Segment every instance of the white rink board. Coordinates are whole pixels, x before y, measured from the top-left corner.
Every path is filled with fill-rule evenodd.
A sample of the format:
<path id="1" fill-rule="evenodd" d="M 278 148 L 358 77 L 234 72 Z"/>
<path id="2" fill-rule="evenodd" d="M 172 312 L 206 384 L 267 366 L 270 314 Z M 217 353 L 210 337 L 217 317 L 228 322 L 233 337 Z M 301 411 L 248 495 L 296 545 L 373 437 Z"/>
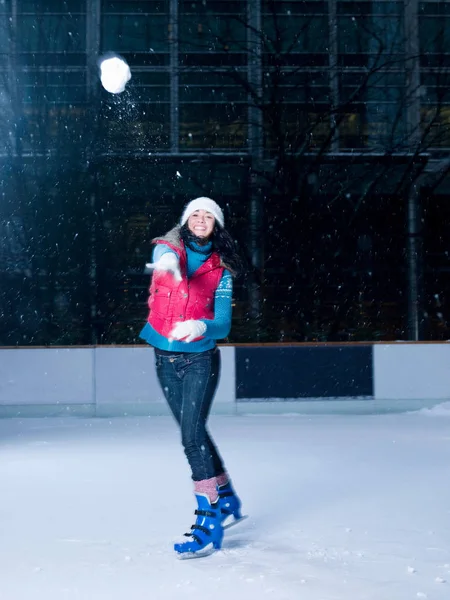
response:
<path id="1" fill-rule="evenodd" d="M 24 349 L 0 349 L 0 406 L 21 405 L 59 405 L 90 404 L 94 403 L 93 384 L 93 349 L 85 348 L 36 348 Z"/>
<path id="2" fill-rule="evenodd" d="M 374 344 L 373 349 L 374 387 L 374 398 L 378 400 L 416 400 L 425 398 L 436 400 L 450 399 L 450 344 L 400 344 Z"/>
<path id="3" fill-rule="evenodd" d="M 143 347 L 54 348 L 0 349 L 0 407 L 26 407 L 51 406 L 58 407 L 83 406 L 89 413 L 101 416 L 121 414 L 168 414 L 168 408 L 157 379 L 153 348 Z M 235 405 L 235 347 L 220 347 L 222 362 L 221 376 L 212 411 L 233 412 Z"/>
<path id="4" fill-rule="evenodd" d="M 169 411 L 156 377 L 153 348 L 146 346 L 121 347 L 30 348 L 0 348 L 0 416 L 55 416 L 65 414 L 84 416 L 167 415 Z M 272 398 L 259 402 L 248 402 L 245 407 L 236 402 L 235 346 L 221 346 L 222 368 L 219 386 L 211 412 L 218 414 L 325 414 L 344 413 L 351 414 L 397 412 L 420 409 L 450 399 L 450 343 L 373 344 L 373 376 L 374 396 L 370 398 L 306 398 L 293 400 Z"/>
<path id="5" fill-rule="evenodd" d="M 99 408 L 103 406 L 118 404 L 125 407 L 138 404 L 161 405 L 162 412 L 166 412 L 166 403 L 157 379 L 153 347 L 131 347 L 129 348 L 95 348 L 95 380 L 96 388 L 95 393 L 96 403 Z M 234 347 L 220 347 L 222 363 L 221 378 L 213 404 L 235 404 L 235 370 Z"/>
<path id="6" fill-rule="evenodd" d="M 154 364 L 154 352 L 152 347 L 141 347 L 120 348 L 110 347 L 99 347 L 95 349 L 95 396 L 97 406 L 119 404 L 126 406 L 135 403 L 165 403 L 156 375 Z"/>

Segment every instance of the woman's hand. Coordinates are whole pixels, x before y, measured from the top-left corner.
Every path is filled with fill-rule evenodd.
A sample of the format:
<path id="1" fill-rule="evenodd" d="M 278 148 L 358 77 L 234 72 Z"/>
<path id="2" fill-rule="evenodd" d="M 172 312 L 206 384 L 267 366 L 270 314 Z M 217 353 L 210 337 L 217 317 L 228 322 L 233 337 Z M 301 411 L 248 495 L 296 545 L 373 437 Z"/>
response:
<path id="1" fill-rule="evenodd" d="M 169 335 L 169 340 L 180 340 L 184 341 L 188 343 L 199 337 L 203 335 L 207 329 L 206 324 L 201 321 L 197 320 L 188 320 L 186 321 L 177 323 Z"/>
<path id="2" fill-rule="evenodd" d="M 159 259 L 159 260 L 153 263 L 146 263 L 146 268 L 151 269 L 164 271 L 168 271 L 173 273 L 174 277 L 177 281 L 181 281 L 182 278 L 179 266 L 179 261 L 177 256 L 172 252 L 165 252 Z"/>

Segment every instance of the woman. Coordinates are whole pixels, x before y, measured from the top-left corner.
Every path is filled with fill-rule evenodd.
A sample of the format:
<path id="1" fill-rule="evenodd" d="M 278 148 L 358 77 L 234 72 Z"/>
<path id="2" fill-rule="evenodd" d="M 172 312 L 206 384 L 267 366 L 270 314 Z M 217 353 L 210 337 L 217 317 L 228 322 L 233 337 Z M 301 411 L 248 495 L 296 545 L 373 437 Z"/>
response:
<path id="1" fill-rule="evenodd" d="M 221 546 L 225 521 L 233 521 L 241 518 L 241 504 L 232 486 L 221 458 L 206 427 L 206 423 L 218 383 L 220 371 L 220 354 L 215 340 L 226 338 L 231 327 L 232 276 L 240 269 L 241 264 L 232 239 L 224 228 L 224 217 L 221 209 L 212 199 L 201 197 L 190 202 L 184 210 L 179 225 L 160 238 L 154 240 L 153 262 L 146 265 L 153 273 L 150 289 L 148 322 L 139 335 L 155 349 L 157 376 L 169 406 L 180 428 L 182 444 L 191 469 L 197 503 L 196 522 L 182 542 L 175 544 L 175 551 L 181 556 L 208 554 Z"/>

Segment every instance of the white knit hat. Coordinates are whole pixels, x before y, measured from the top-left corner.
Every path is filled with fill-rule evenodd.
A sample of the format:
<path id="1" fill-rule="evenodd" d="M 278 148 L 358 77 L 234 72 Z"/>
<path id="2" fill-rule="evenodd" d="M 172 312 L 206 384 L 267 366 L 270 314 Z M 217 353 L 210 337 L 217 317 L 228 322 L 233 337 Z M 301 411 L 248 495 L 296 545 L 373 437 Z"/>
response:
<path id="1" fill-rule="evenodd" d="M 184 210 L 180 221 L 180 225 L 184 225 L 189 218 L 195 211 L 200 210 L 204 210 L 210 212 L 214 217 L 221 227 L 224 227 L 224 218 L 223 211 L 217 203 L 211 199 L 206 197 L 198 197 L 187 204 Z"/>

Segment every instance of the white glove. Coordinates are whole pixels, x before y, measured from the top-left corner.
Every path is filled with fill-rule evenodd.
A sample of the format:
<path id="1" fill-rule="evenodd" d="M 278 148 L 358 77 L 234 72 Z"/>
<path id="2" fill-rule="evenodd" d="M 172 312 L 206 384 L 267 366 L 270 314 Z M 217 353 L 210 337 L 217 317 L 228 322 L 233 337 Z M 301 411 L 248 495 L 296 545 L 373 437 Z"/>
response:
<path id="1" fill-rule="evenodd" d="M 180 271 L 178 257 L 172 252 L 166 252 L 154 263 L 146 263 L 146 268 L 164 271 L 169 271 L 173 273 L 174 277 L 177 281 L 181 281 L 182 277 Z"/>
<path id="2" fill-rule="evenodd" d="M 207 328 L 206 324 L 201 321 L 197 320 L 188 320 L 186 321 L 177 323 L 170 333 L 169 336 L 169 340 L 182 340 L 188 343 L 193 341 L 195 339 L 202 336 L 205 332 Z"/>

